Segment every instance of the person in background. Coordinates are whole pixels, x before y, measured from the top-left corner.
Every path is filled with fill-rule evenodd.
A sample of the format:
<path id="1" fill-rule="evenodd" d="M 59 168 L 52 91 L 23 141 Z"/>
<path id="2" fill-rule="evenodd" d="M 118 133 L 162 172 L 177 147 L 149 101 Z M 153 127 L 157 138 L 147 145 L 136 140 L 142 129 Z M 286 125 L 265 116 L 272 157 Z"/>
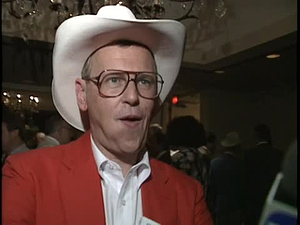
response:
<path id="1" fill-rule="evenodd" d="M 121 225 L 153 224 L 172 225 L 176 224 L 195 225 L 213 225 L 204 197 L 203 188 L 198 181 L 168 165 L 150 157 L 145 146 L 150 122 L 158 111 L 172 88 L 178 74 L 183 54 L 185 35 L 184 25 L 179 22 L 171 20 L 137 20 L 133 13 L 121 4 L 101 7 L 96 15 L 83 15 L 71 17 L 63 22 L 57 30 L 55 39 L 53 55 L 53 71 L 52 94 L 54 104 L 60 114 L 70 125 L 86 132 L 78 139 L 68 144 L 46 148 L 8 157 L 7 162 L 2 171 L 2 225 L 12 224 L 59 225 L 71 224 L 76 225 L 86 224 L 95 225 Z"/>
<path id="2" fill-rule="evenodd" d="M 20 114 L 17 113 L 8 109 L 7 107 L 2 105 L 2 166 L 3 166 L 7 157 L 8 156 L 14 154 L 21 153 L 29 150 L 24 141 L 25 135 L 25 123 L 23 119 Z"/>
<path id="3" fill-rule="evenodd" d="M 268 125 L 260 123 L 254 127 L 254 135 L 257 145 L 247 151 L 246 150 L 244 159 L 245 163 L 246 182 L 247 192 L 247 200 L 246 217 L 245 224 L 247 225 L 258 224 L 259 218 L 260 218 L 264 203 L 274 180 L 278 172 L 279 172 L 283 157 L 283 152 L 272 145 L 271 131 Z"/>
<path id="4" fill-rule="evenodd" d="M 215 153 L 216 143 L 215 135 L 213 133 L 209 132 L 205 132 L 206 138 L 206 144 L 199 147 L 198 150 L 200 154 L 202 163 L 204 168 L 202 174 L 203 178 L 204 177 L 203 181 L 203 185 L 205 188 L 205 195 L 207 198 L 207 188 L 208 184 L 210 167 L 210 163 L 214 153 Z"/>
<path id="5" fill-rule="evenodd" d="M 41 148 L 55 146 L 62 144 L 66 144 L 70 142 L 72 139 L 74 131 L 74 127 L 73 129 L 58 113 L 55 113 L 45 120 L 45 134 L 41 133 L 42 132 L 37 133 L 37 137 L 38 143 L 36 149 Z"/>
<path id="6" fill-rule="evenodd" d="M 282 185 L 282 189 L 281 196 L 283 201 L 289 205 L 293 207 L 297 208 L 297 179 L 298 181 L 297 172 L 297 158 L 298 152 L 297 143 L 297 139 L 295 139 L 290 145 L 286 153 L 285 153 L 282 161 L 281 170 L 284 176 L 283 178 Z"/>
<path id="7" fill-rule="evenodd" d="M 266 199 L 264 205 L 259 221 L 258 225 L 272 224 L 281 225 L 294 225 L 298 224 L 297 193 L 297 185 L 298 181 L 297 170 L 297 157 L 298 153 L 297 142 L 295 138 L 286 150 L 283 158 L 280 172 L 278 172 L 273 182 Z"/>
<path id="8" fill-rule="evenodd" d="M 216 153 L 216 136 L 213 132 L 207 131 L 206 134 L 206 146 L 205 146 L 207 149 L 209 153 L 210 157 L 211 160 L 212 158 Z"/>
<path id="9" fill-rule="evenodd" d="M 166 136 L 162 128 L 159 124 L 151 124 L 149 128 L 147 143 L 146 143 L 149 153 L 150 156 L 164 162 L 168 164 L 171 164 L 171 160 L 170 151 L 165 149 L 165 136 Z"/>
<path id="10" fill-rule="evenodd" d="M 242 225 L 244 212 L 245 200 L 244 201 L 245 189 L 244 172 L 243 163 L 239 156 L 240 142 L 239 134 L 235 131 L 232 131 L 227 134 L 225 138 L 221 141 L 222 151 L 221 155 L 211 161 L 210 176 L 208 187 L 208 194 L 207 201 L 216 225 Z"/>
<path id="11" fill-rule="evenodd" d="M 176 168 L 180 170 L 190 176 L 198 180 L 202 185 L 205 191 L 206 187 L 208 172 L 208 167 L 205 155 L 201 154 L 198 148 L 206 144 L 205 134 L 205 130 L 203 124 L 198 121 L 195 117 L 188 115 L 186 116 L 176 117 L 170 121 L 167 127 L 166 136 L 167 149 L 170 150 L 171 154 L 172 165 Z"/>

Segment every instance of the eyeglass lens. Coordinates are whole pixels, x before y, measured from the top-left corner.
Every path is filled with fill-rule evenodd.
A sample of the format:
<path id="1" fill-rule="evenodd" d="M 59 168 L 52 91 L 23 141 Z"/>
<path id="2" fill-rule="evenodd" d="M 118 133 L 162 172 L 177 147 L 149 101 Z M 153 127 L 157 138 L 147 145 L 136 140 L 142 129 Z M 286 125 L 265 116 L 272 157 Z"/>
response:
<path id="1" fill-rule="evenodd" d="M 143 97 L 148 98 L 154 98 L 158 95 L 161 90 L 162 86 L 162 80 L 160 76 L 155 73 L 145 72 L 140 73 L 136 73 L 135 78 L 130 78 L 129 73 L 124 71 L 106 71 L 100 76 L 99 85 L 99 89 L 100 93 L 106 96 L 112 97 L 120 95 L 123 91 L 127 88 L 128 84 L 131 80 L 135 82 L 135 85 L 139 94 Z"/>

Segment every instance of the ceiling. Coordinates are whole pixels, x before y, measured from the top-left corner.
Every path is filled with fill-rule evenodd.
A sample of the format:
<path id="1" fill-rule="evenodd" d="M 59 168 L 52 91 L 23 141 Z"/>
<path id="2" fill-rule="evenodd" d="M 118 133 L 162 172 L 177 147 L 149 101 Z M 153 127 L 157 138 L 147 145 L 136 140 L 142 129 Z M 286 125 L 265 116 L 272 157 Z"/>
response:
<path id="1" fill-rule="evenodd" d="M 297 62 L 296 58 L 297 38 L 297 0 L 243 0 L 224 0 L 227 7 L 227 14 L 221 20 L 210 19 L 207 25 L 199 28 L 194 20 L 188 20 L 182 21 L 186 27 L 187 31 L 186 48 L 180 73 L 174 88 L 170 94 L 186 95 L 204 90 L 216 89 L 221 90 L 252 91 L 273 88 L 296 88 L 296 78 Z M 11 32 L 11 25 L 8 29 L 2 22 L 2 35 L 10 37 L 21 37 L 23 34 L 16 32 Z M 53 42 L 53 35 L 38 34 L 29 38 L 36 40 L 49 42 Z M 279 53 L 282 57 L 272 60 L 266 59 L 266 55 L 271 53 Z M 226 72 L 222 74 L 217 74 L 213 71 L 222 69 Z M 9 83 L 17 83 L 21 80 L 16 77 L 15 80 L 10 80 Z M 3 82 L 9 82 L 4 79 Z"/>
<path id="2" fill-rule="evenodd" d="M 176 90 L 174 89 L 172 94 L 188 95 L 192 93 L 196 93 L 200 90 L 210 90 L 214 89 L 221 90 L 244 91 L 257 91 L 282 88 L 287 89 L 296 89 L 297 85 L 296 81 L 297 77 L 297 32 L 292 33 L 265 43 L 248 49 L 230 56 L 204 65 L 196 64 L 183 63 L 180 73 L 176 83 Z M 280 57 L 275 59 L 267 59 L 266 55 L 272 53 L 276 53 L 280 54 Z M 223 70 L 226 72 L 222 74 L 214 73 L 217 70 Z M 190 88 L 182 89 L 182 86 Z"/>

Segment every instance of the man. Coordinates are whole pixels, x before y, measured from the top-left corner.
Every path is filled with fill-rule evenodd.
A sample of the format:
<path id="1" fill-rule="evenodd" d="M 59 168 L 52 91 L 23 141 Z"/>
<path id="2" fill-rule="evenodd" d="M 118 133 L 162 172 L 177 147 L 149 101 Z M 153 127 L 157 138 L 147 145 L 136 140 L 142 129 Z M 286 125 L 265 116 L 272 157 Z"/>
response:
<path id="1" fill-rule="evenodd" d="M 3 112 L 2 119 L 2 166 L 5 162 L 5 160 L 8 155 L 15 154 L 27 151 L 29 150 L 24 141 L 25 131 L 25 123 L 24 121 L 19 114 L 15 113 L 16 112 L 9 111 L 9 109 L 5 107 L 3 107 L 2 114 Z"/>
<path id="2" fill-rule="evenodd" d="M 245 165 L 247 194 L 247 198 L 246 219 L 245 224 L 258 224 L 263 208 L 264 203 L 267 197 L 268 193 L 277 174 L 280 170 L 280 167 L 282 163 L 283 156 L 283 152 L 273 147 L 272 143 L 271 132 L 269 126 L 265 124 L 259 124 L 254 127 L 254 135 L 257 145 L 253 148 L 248 150 L 245 154 Z"/>
<path id="3" fill-rule="evenodd" d="M 241 225 L 243 221 L 244 206 L 245 204 L 244 200 L 245 186 L 243 164 L 241 158 L 239 157 L 240 153 L 240 142 L 239 134 L 235 131 L 233 131 L 228 133 L 224 139 L 220 143 L 222 147 L 222 152 L 220 156 L 211 161 L 209 185 L 208 186 L 208 204 L 215 220 L 215 225 Z"/>
<path id="4" fill-rule="evenodd" d="M 45 134 L 40 140 L 40 135 L 41 137 L 42 133 L 38 133 L 39 137 L 38 138 L 39 142 L 37 148 L 36 146 L 37 150 L 39 148 L 55 146 L 62 144 L 66 144 L 70 142 L 72 139 L 73 134 L 74 130 L 67 122 L 63 120 L 59 114 L 54 114 L 47 119 L 45 123 Z"/>
<path id="5" fill-rule="evenodd" d="M 208 132 L 204 130 L 205 134 L 205 137 L 206 141 L 202 143 L 204 144 L 198 148 L 201 158 L 202 170 L 203 184 L 205 191 L 205 196 L 207 200 L 207 189 L 209 178 L 210 165 L 213 154 L 214 156 L 216 144 L 216 139 L 214 134 L 210 132 Z M 202 136 L 204 135 L 203 133 Z"/>
<path id="6" fill-rule="evenodd" d="M 147 141 L 146 145 L 149 156 L 155 158 L 168 164 L 171 164 L 171 160 L 170 151 L 165 148 L 166 144 L 165 143 L 166 136 L 162 128 L 159 124 L 155 123 L 150 125 L 148 133 Z"/>
<path id="7" fill-rule="evenodd" d="M 206 146 L 205 146 L 208 152 L 208 154 L 210 157 L 210 159 L 215 155 L 216 151 L 216 135 L 212 132 L 208 132 L 210 131 L 206 132 Z"/>
<path id="8" fill-rule="evenodd" d="M 6 166 L 3 170 L 2 202 L 3 208 L 2 216 L 4 224 L 70 224 L 74 225 L 85 224 L 161 224 L 165 225 L 182 224 L 212 224 L 203 196 L 203 191 L 199 182 L 183 174 L 170 166 L 149 157 L 144 147 L 150 122 L 169 92 L 178 74 L 183 51 L 185 30 L 183 25 L 175 21 L 167 20 L 137 20 L 127 7 L 119 5 L 102 7 L 96 15 L 87 15 L 75 17 L 67 20 L 57 29 L 53 59 L 54 77 L 52 87 L 54 104 L 63 118 L 73 126 L 81 130 L 88 129 L 79 139 L 69 144 L 46 149 L 33 151 L 32 154 L 24 154 L 20 157 L 10 157 Z"/>

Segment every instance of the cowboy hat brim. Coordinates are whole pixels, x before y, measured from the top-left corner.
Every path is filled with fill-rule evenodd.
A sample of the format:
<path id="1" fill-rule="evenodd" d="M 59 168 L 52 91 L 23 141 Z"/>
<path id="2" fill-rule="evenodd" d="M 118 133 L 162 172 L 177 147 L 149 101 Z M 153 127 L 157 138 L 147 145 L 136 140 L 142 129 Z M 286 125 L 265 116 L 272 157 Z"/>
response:
<path id="1" fill-rule="evenodd" d="M 154 56 L 157 68 L 157 72 L 163 77 L 164 83 L 163 89 L 159 97 L 162 103 L 164 101 L 172 87 L 178 74 L 180 67 L 184 48 L 185 34 L 185 28 L 181 23 L 171 20 L 142 20 L 136 19 L 128 8 L 124 6 L 105 6 L 100 9 L 97 15 L 81 15 L 64 21 L 58 29 L 56 33 L 53 55 L 53 70 L 52 95 L 54 104 L 58 111 L 65 120 L 74 127 L 83 131 L 86 129 L 82 121 L 81 114 L 77 104 L 75 89 L 75 79 L 81 77 L 81 71 L 86 60 L 93 51 L 107 44 L 119 39 L 134 41 L 146 45 L 152 52 Z"/>

